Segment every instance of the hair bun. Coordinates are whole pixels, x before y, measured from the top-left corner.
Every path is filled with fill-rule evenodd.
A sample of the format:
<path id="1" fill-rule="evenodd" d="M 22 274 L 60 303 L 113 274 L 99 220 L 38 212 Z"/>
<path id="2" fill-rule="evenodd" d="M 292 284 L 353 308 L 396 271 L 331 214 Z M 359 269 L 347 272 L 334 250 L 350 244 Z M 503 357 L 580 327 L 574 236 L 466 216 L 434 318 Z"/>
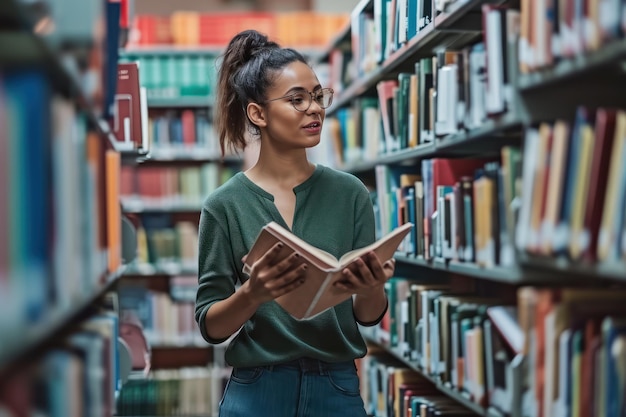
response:
<path id="1" fill-rule="evenodd" d="M 246 62 L 262 53 L 262 52 L 279 47 L 277 43 L 269 40 L 269 37 L 255 30 L 246 30 L 237 34 L 231 41 L 228 49 L 237 54 L 242 62 Z"/>

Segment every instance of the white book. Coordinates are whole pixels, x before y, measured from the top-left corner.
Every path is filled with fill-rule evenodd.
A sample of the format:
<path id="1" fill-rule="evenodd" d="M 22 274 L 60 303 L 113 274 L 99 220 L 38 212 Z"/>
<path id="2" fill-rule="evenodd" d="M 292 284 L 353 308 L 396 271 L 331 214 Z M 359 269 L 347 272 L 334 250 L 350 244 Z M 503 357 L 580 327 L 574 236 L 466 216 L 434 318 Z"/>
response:
<path id="1" fill-rule="evenodd" d="M 487 72 L 486 113 L 491 114 L 496 114 L 504 112 L 506 108 L 504 85 L 504 67 L 505 57 L 502 56 L 503 46 L 503 39 L 502 11 L 498 10 L 492 10 L 487 12 L 486 21 L 486 26 Z"/>
<path id="2" fill-rule="evenodd" d="M 449 64 L 442 67 L 438 70 L 437 81 L 437 89 L 435 135 L 440 136 L 455 133 L 457 130 L 457 116 L 458 90 L 457 77 L 458 69 L 456 64 Z"/>

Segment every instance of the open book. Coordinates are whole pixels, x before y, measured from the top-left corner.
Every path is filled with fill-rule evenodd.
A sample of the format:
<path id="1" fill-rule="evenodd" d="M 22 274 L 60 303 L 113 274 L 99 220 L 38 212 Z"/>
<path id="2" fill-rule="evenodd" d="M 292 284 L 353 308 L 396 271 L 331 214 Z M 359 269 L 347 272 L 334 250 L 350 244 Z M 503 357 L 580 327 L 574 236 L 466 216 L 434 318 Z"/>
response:
<path id="1" fill-rule="evenodd" d="M 336 305 L 352 296 L 352 294 L 336 287 L 334 283 L 343 279 L 342 270 L 349 264 L 370 251 L 374 251 L 382 263 L 391 259 L 401 243 L 414 225 L 409 222 L 397 228 L 377 241 L 365 247 L 348 252 L 339 259 L 328 253 L 306 242 L 275 222 L 271 222 L 263 227 L 246 258 L 243 269 L 244 273 L 249 274 L 252 265 L 279 241 L 284 243 L 280 258 L 283 259 L 293 252 L 298 252 L 306 261 L 308 265 L 304 283 L 294 290 L 276 299 L 279 304 L 296 319 L 305 319 L 310 318 Z"/>

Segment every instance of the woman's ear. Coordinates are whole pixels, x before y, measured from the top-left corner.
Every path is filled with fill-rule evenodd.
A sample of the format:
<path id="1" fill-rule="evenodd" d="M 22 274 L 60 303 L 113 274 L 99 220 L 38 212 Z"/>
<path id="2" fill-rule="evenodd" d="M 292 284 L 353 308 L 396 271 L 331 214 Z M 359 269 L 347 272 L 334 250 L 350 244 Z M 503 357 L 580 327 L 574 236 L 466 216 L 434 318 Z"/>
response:
<path id="1" fill-rule="evenodd" d="M 248 103 L 246 110 L 247 111 L 247 115 L 251 123 L 260 128 L 266 127 L 267 123 L 266 117 L 264 109 L 260 104 L 256 103 Z"/>

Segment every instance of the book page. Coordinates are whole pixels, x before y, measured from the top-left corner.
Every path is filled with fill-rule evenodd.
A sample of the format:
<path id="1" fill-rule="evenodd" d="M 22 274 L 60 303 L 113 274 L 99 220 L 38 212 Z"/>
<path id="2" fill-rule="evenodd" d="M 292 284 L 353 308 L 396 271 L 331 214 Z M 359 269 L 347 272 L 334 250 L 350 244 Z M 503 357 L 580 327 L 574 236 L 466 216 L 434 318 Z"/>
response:
<path id="1" fill-rule="evenodd" d="M 280 238 L 281 242 L 282 241 L 296 250 L 309 261 L 317 264 L 320 268 L 329 270 L 339 268 L 339 262 L 336 257 L 329 253 L 310 244 L 275 222 L 270 222 L 265 228 L 271 233 Z M 324 263 L 323 265 L 316 261 L 318 260 Z"/>
<path id="2" fill-rule="evenodd" d="M 349 252 L 342 257 L 341 263 L 330 254 L 302 240 L 286 229 L 276 223 L 272 222 L 263 228 L 248 255 L 243 269 L 244 273 L 249 274 L 252 265 L 279 241 L 285 244 L 278 257 L 283 260 L 294 252 L 298 252 L 309 264 L 304 279 L 304 283 L 291 292 L 276 299 L 276 302 L 297 319 L 305 319 L 310 318 L 342 302 L 351 297 L 352 293 L 337 288 L 334 284 L 342 278 L 342 272 L 343 268 L 358 258 L 371 251 L 375 252 L 382 263 L 392 258 L 402 241 L 414 225 L 410 223 L 404 224 L 371 245 Z"/>
<path id="3" fill-rule="evenodd" d="M 348 252 L 341 257 L 339 261 L 342 268 L 346 266 L 353 261 L 367 253 L 373 251 L 377 254 L 382 264 L 383 263 L 392 258 L 402 241 L 410 231 L 413 226 L 413 223 L 405 223 L 375 242 L 365 247 Z"/>

